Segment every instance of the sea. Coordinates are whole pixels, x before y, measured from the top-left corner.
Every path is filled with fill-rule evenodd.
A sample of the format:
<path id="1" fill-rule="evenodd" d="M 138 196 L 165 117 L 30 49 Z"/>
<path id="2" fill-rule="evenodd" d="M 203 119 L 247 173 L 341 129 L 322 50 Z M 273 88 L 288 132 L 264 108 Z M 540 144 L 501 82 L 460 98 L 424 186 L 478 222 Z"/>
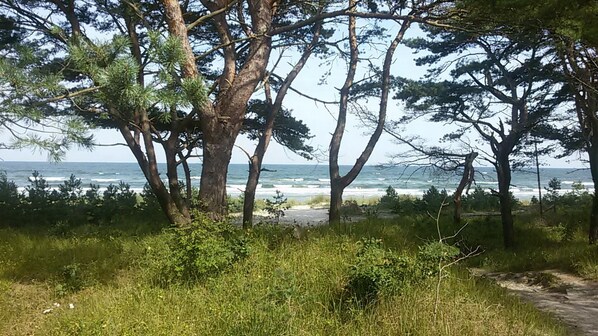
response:
<path id="1" fill-rule="evenodd" d="M 81 180 L 85 188 L 93 184 L 105 189 L 109 184 L 127 183 L 135 192 L 141 192 L 146 182 L 144 176 L 136 163 L 60 162 L 16 162 L 0 161 L 0 171 L 6 174 L 8 180 L 15 182 L 20 190 L 24 190 L 33 180 L 33 172 L 37 171 L 47 181 L 51 188 L 56 188 L 72 175 Z M 452 192 L 456 187 L 461 175 L 453 173 L 439 173 L 427 167 L 377 166 L 370 165 L 364 167 L 357 179 L 344 191 L 344 198 L 350 197 L 354 199 L 368 199 L 384 195 L 388 187 L 392 186 L 399 194 L 420 196 L 432 186 Z M 276 194 L 277 189 L 289 199 L 306 200 L 319 195 L 329 195 L 330 181 L 327 164 L 296 165 L 292 164 L 265 164 L 256 193 L 257 198 L 269 198 Z M 540 172 L 541 187 L 543 192 L 552 178 L 561 180 L 562 193 L 569 191 L 575 182 L 579 182 L 592 192 L 593 184 L 589 170 L 585 169 L 541 167 Z M 518 198 L 522 200 L 530 199 L 538 193 L 536 168 L 513 172 L 511 192 Z M 227 192 L 233 196 L 240 195 L 244 190 L 249 168 L 246 164 L 230 164 L 228 173 Z M 474 184 L 488 190 L 497 188 L 496 177 L 493 167 L 478 167 Z M 193 185 L 199 187 L 201 164 L 191 164 Z M 347 172 L 351 166 L 340 166 L 341 173 Z M 165 172 L 165 165 L 161 164 L 159 169 Z"/>

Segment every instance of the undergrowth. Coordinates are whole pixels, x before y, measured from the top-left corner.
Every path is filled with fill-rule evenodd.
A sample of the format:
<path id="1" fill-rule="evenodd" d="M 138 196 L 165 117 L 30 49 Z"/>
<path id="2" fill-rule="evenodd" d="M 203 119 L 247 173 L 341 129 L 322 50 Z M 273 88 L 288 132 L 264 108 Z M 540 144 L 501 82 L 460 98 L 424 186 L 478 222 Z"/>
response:
<path id="1" fill-rule="evenodd" d="M 547 316 L 511 297 L 491 283 L 471 277 L 458 266 L 450 271 L 442 286 L 437 321 L 433 317 L 435 303 L 434 282 L 427 280 L 434 268 L 423 267 L 425 258 L 451 257 L 430 244 L 435 224 L 420 216 L 401 220 L 371 220 L 367 222 L 311 229 L 301 240 L 293 236 L 293 230 L 272 226 L 261 226 L 244 234 L 246 253 L 243 257 L 223 258 L 222 267 L 194 264 L 193 259 L 180 259 L 209 276 L 191 276 L 188 281 L 156 281 L 171 261 L 177 247 L 190 246 L 190 254 L 215 252 L 234 241 L 237 233 L 226 238 L 228 229 L 203 227 L 195 236 L 172 246 L 172 231 L 139 230 L 133 222 L 118 222 L 113 232 L 106 226 L 102 230 L 82 229 L 63 237 L 17 228 L 0 228 L 0 334 L 9 335 L 35 334 L 42 335 L 109 335 L 113 334 L 182 335 L 376 335 L 381 334 L 456 335 L 504 334 L 523 335 L 563 335 L 567 331 Z M 343 295 L 359 278 L 375 282 L 375 299 L 363 306 L 343 299 Z M 40 313 L 54 303 L 62 304 L 47 315 Z M 55 289 L 61 283 L 65 289 L 61 294 Z M 73 303 L 75 309 L 69 309 L 66 303 Z"/>

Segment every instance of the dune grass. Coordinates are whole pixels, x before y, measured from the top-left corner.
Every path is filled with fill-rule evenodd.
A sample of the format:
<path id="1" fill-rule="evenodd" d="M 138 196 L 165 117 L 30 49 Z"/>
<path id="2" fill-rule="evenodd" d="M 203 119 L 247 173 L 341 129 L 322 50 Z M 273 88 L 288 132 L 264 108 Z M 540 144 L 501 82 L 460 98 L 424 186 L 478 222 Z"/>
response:
<path id="1" fill-rule="evenodd" d="M 82 226 L 65 235 L 50 235 L 51 230 L 24 228 L 0 228 L 0 334 L 5 335 L 359 335 L 468 335 L 495 334 L 530 335 L 563 335 L 568 331 L 547 315 L 538 311 L 485 280 L 474 278 L 461 266 L 454 267 L 442 284 L 437 318 L 434 322 L 435 293 L 433 280 L 411 286 L 398 295 L 380 298 L 377 303 L 364 308 L 353 306 L 339 298 L 347 279 L 347 270 L 354 261 L 358 241 L 365 237 L 381 238 L 386 247 L 408 255 L 414 254 L 422 242 L 433 237 L 434 224 L 421 215 L 395 220 L 372 219 L 360 223 L 310 229 L 299 239 L 294 238 L 291 230 L 260 226 L 248 233 L 250 255 L 227 271 L 201 283 L 166 283 L 160 280 L 162 265 L 168 257 L 168 232 L 155 227 L 145 229 L 136 222 L 129 221 L 106 227 Z M 506 256 L 498 252 L 489 251 L 469 263 L 486 263 Z M 41 314 L 44 309 L 52 308 L 53 303 L 61 303 L 48 314 Z"/>

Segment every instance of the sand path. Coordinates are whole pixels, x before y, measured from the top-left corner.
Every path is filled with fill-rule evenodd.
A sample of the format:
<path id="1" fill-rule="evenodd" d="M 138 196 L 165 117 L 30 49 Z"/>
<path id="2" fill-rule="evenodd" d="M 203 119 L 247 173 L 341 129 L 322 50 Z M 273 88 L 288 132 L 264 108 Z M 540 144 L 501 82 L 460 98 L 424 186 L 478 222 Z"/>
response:
<path id="1" fill-rule="evenodd" d="M 549 270 L 538 272 L 512 273 L 492 273 L 477 269 L 472 269 L 472 274 L 493 279 L 498 284 L 533 304 L 540 309 L 554 314 L 572 328 L 573 334 L 592 335 L 598 335 L 598 282 L 591 281 L 555 270 Z M 541 279 L 550 279 L 548 284 L 541 285 Z"/>

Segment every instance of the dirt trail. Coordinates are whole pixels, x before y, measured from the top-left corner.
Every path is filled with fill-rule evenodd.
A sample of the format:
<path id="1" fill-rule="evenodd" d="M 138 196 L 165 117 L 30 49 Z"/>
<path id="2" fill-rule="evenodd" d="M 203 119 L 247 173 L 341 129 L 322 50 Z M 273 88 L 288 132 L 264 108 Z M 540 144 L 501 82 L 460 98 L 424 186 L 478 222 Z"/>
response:
<path id="1" fill-rule="evenodd" d="M 555 314 L 577 334 L 588 335 L 598 335 L 598 282 L 588 281 L 573 275 L 554 270 L 549 270 L 537 272 L 513 273 L 492 273 L 477 269 L 471 269 L 473 274 L 495 280 L 498 284 L 532 303 L 540 309 Z"/>

